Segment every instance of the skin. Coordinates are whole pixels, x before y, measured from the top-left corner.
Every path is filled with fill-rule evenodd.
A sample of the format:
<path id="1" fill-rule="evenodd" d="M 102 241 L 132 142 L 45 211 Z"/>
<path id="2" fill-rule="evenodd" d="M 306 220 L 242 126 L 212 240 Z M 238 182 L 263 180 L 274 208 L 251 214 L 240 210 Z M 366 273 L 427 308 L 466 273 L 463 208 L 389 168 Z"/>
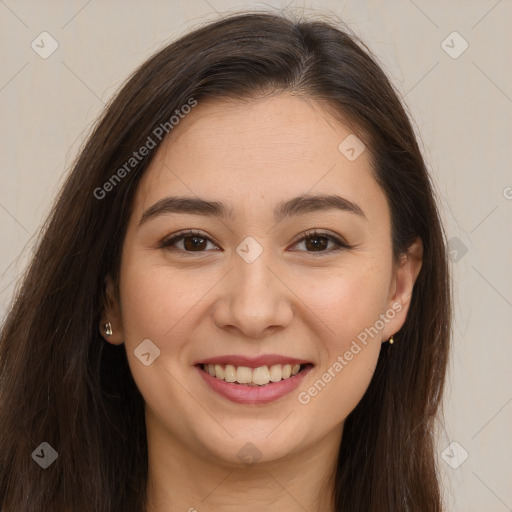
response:
<path id="1" fill-rule="evenodd" d="M 138 187 L 122 253 L 119 297 L 115 296 L 111 277 L 105 278 L 109 299 L 99 325 L 109 343 L 125 344 L 131 371 L 145 401 L 149 457 L 148 510 L 155 512 L 186 511 L 238 511 L 242 502 L 246 511 L 332 511 L 333 480 L 344 421 L 363 396 L 371 380 L 382 344 L 401 328 L 406 317 L 413 286 L 421 267 L 422 245 L 418 238 L 398 264 L 393 264 L 389 210 L 386 198 L 371 174 L 369 150 L 350 162 L 337 148 L 352 131 L 328 116 L 320 103 L 285 93 L 243 102 L 221 101 L 199 103 L 174 129 L 165 144 L 160 147 Z M 306 359 L 315 365 L 298 389 L 276 401 L 262 405 L 237 404 L 218 395 L 205 384 L 194 364 L 199 360 L 226 354 L 262 355 L 271 353 Z M 303 194 L 337 194 L 359 205 L 366 217 L 338 210 L 310 212 L 275 222 L 272 212 L 277 203 Z M 193 214 L 167 213 L 138 224 L 144 210 L 169 195 L 185 195 L 228 204 L 234 212 L 231 220 Z M 402 307 L 380 330 L 326 386 L 305 405 L 298 401 L 298 394 L 309 389 L 348 350 L 356 337 L 396 304 Z M 175 251 L 159 246 L 161 239 L 185 229 L 198 230 L 211 241 L 201 251 L 185 253 L 183 240 L 175 242 Z M 329 253 L 334 241 L 320 252 L 294 237 L 312 229 L 343 239 L 352 247 Z M 133 352 L 144 339 L 150 339 L 160 350 L 160 357 L 145 367 Z M 263 253 L 249 265 L 235 250 L 248 235 L 261 245 Z M 248 466 L 236 454 L 250 441 L 262 456 L 258 463 Z M 107 337 L 102 326 L 110 320 L 114 335 Z"/>

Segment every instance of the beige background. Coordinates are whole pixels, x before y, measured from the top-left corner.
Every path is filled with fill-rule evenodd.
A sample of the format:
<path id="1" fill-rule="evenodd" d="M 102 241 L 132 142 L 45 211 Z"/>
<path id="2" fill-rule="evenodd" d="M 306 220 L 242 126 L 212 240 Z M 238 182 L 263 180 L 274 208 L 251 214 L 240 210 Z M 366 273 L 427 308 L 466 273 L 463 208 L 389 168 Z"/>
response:
<path id="1" fill-rule="evenodd" d="M 388 1 L 238 2 L 225 0 L 143 1 L 26 1 L 0 0 L 0 28 L 2 63 L 0 70 L 1 151 L 0 192 L 0 314 L 3 319 L 17 278 L 64 174 L 100 110 L 130 72 L 165 42 L 222 13 L 248 8 L 335 13 L 353 28 L 374 51 L 403 96 L 421 134 L 425 156 L 435 180 L 447 233 L 454 251 L 455 309 L 454 343 L 446 402 L 445 427 L 440 437 L 438 452 L 445 482 L 447 510 L 465 512 L 502 512 L 512 509 L 512 436 L 512 384 L 510 374 L 512 347 L 510 341 L 512 303 L 511 240 L 512 182 L 511 169 L 512 69 L 512 2 L 508 0 L 453 1 L 399 0 Z M 30 46 L 45 30 L 59 43 L 56 51 L 44 60 Z M 445 49 L 453 53 L 462 50 L 465 40 L 469 46 L 457 59 L 449 56 Z M 444 450 L 453 440 L 459 444 L 452 453 Z M 470 456 L 461 465 L 463 450 Z M 463 39 L 453 35 L 444 41 L 455 30 Z"/>

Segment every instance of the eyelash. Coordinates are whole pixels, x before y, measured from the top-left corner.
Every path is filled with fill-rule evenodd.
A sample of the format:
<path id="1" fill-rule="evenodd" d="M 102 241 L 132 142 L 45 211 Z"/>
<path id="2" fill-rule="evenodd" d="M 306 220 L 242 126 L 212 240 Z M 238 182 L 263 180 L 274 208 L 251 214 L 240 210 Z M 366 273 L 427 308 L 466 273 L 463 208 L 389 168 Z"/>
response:
<path id="1" fill-rule="evenodd" d="M 309 239 L 322 237 L 334 242 L 337 247 L 321 251 L 298 251 L 312 254 L 317 254 L 321 256 L 338 252 L 344 249 L 351 249 L 352 247 L 342 240 L 342 239 L 332 235 L 314 230 L 299 234 L 294 240 L 292 245 L 295 245 Z M 162 240 L 160 243 L 159 248 L 166 249 L 170 251 L 186 253 L 187 255 L 191 255 L 195 253 L 203 253 L 207 250 L 199 251 L 188 251 L 172 247 L 175 243 L 186 238 L 198 237 L 214 243 L 210 238 L 195 230 L 185 230 Z"/>

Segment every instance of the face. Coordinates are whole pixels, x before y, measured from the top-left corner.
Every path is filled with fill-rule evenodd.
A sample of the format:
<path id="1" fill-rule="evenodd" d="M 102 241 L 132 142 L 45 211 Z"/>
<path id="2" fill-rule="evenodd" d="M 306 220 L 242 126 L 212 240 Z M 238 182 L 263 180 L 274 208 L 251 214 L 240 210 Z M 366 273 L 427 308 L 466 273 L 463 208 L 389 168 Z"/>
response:
<path id="1" fill-rule="evenodd" d="M 393 265 L 389 210 L 385 196 L 371 174 L 369 150 L 356 157 L 338 147 L 352 132 L 327 115 L 319 103 L 283 93 L 272 97 L 235 103 L 224 101 L 201 103 L 175 127 L 169 139 L 161 146 L 138 186 L 123 248 L 120 272 L 120 300 L 112 299 L 107 313 L 115 334 L 105 339 L 112 343 L 124 343 L 133 377 L 145 401 L 148 435 L 158 433 L 192 456 L 238 466 L 246 457 L 273 462 L 309 449 L 327 437 L 340 441 L 344 420 L 361 399 L 371 380 L 382 344 L 402 326 L 421 261 L 410 256 Z M 186 197 L 194 203 L 168 199 Z"/>

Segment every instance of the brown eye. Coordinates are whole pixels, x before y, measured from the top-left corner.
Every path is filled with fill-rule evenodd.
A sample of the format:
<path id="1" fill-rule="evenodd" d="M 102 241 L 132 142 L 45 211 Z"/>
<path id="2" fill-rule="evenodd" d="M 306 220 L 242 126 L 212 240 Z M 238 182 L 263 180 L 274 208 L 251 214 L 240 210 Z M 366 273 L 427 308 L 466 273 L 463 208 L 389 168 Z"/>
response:
<path id="1" fill-rule="evenodd" d="M 207 244 L 206 239 L 198 236 L 188 236 L 183 238 L 185 250 L 189 250 L 192 251 L 197 250 L 201 250 L 205 249 Z"/>
<path id="2" fill-rule="evenodd" d="M 208 249 L 208 243 L 216 247 L 210 239 L 198 232 L 189 231 L 184 233 L 183 232 L 166 239 L 161 242 L 160 247 L 163 248 L 174 251 L 193 252 L 203 252 Z"/>
<path id="3" fill-rule="evenodd" d="M 309 250 L 310 249 L 313 251 L 319 251 L 324 250 L 327 248 L 329 241 L 327 237 L 323 236 L 316 236 L 314 237 L 309 237 L 305 239 L 306 248 Z"/>
<path id="4" fill-rule="evenodd" d="M 199 232 L 187 231 L 175 235 L 162 241 L 159 247 L 175 252 L 195 253 L 205 252 L 209 250 L 219 248 L 209 238 Z M 294 245 L 304 244 L 305 251 L 300 248 L 300 252 L 327 254 L 335 252 L 345 248 L 349 250 L 350 246 L 342 240 L 332 235 L 321 233 L 314 232 L 307 233 L 296 241 Z M 214 246 L 209 248 L 208 245 Z"/>
<path id="5" fill-rule="evenodd" d="M 295 245 L 304 244 L 306 251 L 304 252 L 316 252 L 325 254 L 335 252 L 345 248 L 347 249 L 351 247 L 340 239 L 332 235 L 324 233 L 318 233 L 315 231 L 307 234 L 296 241 Z M 329 247 L 329 243 L 334 244 Z"/>

